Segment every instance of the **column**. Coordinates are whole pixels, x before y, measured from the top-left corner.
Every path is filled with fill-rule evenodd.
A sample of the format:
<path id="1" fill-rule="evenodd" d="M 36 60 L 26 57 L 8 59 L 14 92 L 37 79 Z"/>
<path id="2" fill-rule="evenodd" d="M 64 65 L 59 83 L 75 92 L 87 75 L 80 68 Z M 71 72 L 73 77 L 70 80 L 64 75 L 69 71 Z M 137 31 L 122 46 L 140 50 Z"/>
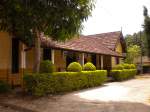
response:
<path id="1" fill-rule="evenodd" d="M 54 57 L 55 57 L 54 50 L 53 48 L 51 51 L 51 60 L 54 65 L 55 60 Z"/>
<path id="2" fill-rule="evenodd" d="M 80 54 L 82 55 L 81 58 L 81 64 L 83 67 L 84 63 L 84 53 Z"/>
<path id="3" fill-rule="evenodd" d="M 21 54 L 21 68 L 24 69 L 26 68 L 26 52 L 24 51 L 25 47 L 25 45 L 22 45 Z"/>
<path id="4" fill-rule="evenodd" d="M 101 69 L 103 69 L 103 55 L 101 55 Z"/>

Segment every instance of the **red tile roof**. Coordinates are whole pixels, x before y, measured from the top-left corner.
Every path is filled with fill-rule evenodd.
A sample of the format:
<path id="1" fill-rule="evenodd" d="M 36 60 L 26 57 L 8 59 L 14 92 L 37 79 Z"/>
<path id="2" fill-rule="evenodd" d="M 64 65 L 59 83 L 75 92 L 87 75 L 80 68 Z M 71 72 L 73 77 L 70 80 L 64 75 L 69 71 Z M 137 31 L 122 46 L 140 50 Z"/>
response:
<path id="1" fill-rule="evenodd" d="M 100 34 L 88 35 L 91 37 L 96 37 L 100 39 L 101 39 L 101 43 L 110 49 L 113 50 L 115 49 L 117 42 L 120 38 L 120 36 L 123 34 L 119 31 L 115 31 L 117 32 L 102 33 Z"/>
<path id="2" fill-rule="evenodd" d="M 116 43 L 120 37 L 121 33 L 117 32 L 109 32 L 111 33 L 106 33 L 93 35 L 85 36 L 81 36 L 78 38 L 74 38 L 65 42 L 61 42 L 53 41 L 49 38 L 47 38 L 43 36 L 42 36 L 41 40 L 42 44 L 44 47 L 48 47 L 62 49 L 75 51 L 91 53 L 102 54 L 116 56 L 121 56 L 123 55 L 116 52 L 113 50 L 115 47 Z"/>

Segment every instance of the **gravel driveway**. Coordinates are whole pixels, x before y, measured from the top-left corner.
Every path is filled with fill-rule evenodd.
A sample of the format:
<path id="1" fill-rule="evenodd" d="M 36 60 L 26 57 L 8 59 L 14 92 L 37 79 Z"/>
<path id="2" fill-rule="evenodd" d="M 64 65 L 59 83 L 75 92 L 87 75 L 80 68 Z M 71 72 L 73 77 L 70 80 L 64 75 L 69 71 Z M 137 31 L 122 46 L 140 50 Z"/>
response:
<path id="1" fill-rule="evenodd" d="M 14 105 L 19 107 L 26 108 L 39 112 L 150 112 L 150 107 L 148 99 L 150 98 L 150 77 L 144 76 L 145 77 L 130 80 L 122 82 L 118 82 L 108 83 L 100 87 L 75 92 L 64 95 L 51 96 L 39 98 L 23 97 L 13 97 L 11 96 L 5 97 L 0 101 L 7 104 L 9 104 Z M 0 110 L 0 112 L 8 112 L 4 111 Z M 10 112 L 15 112 L 13 111 L 8 111 Z"/>

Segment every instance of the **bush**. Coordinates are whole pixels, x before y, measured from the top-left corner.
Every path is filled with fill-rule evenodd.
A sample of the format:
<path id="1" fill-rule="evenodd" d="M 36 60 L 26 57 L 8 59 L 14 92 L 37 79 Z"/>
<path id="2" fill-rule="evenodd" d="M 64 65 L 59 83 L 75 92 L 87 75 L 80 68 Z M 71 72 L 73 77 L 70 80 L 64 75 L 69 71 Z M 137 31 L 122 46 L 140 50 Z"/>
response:
<path id="1" fill-rule="evenodd" d="M 122 64 L 125 70 L 126 69 L 130 69 L 130 64 Z"/>
<path id="2" fill-rule="evenodd" d="M 7 83 L 3 81 L 0 81 L 0 93 L 5 93 L 10 91 L 11 89 L 10 85 Z"/>
<path id="3" fill-rule="evenodd" d="M 40 73 L 51 73 L 55 71 L 55 67 L 53 63 L 52 62 L 48 60 L 45 60 L 41 62 L 40 65 Z"/>
<path id="4" fill-rule="evenodd" d="M 126 69 L 122 70 L 111 70 L 111 74 L 112 78 L 116 81 L 120 81 L 132 78 L 136 75 L 137 71 L 136 69 Z"/>
<path id="5" fill-rule="evenodd" d="M 103 70 L 99 70 L 95 71 L 91 71 L 73 72 L 56 72 L 49 74 L 26 74 L 24 77 L 25 87 L 26 91 L 32 94 L 33 95 L 38 96 L 42 96 L 50 93 L 53 94 L 70 91 L 77 90 L 84 88 L 92 87 L 100 85 L 104 83 L 107 79 L 107 71 Z"/>
<path id="6" fill-rule="evenodd" d="M 136 68 L 135 64 L 130 64 L 130 69 L 136 69 Z"/>
<path id="7" fill-rule="evenodd" d="M 94 66 L 91 62 L 87 62 L 85 65 L 84 63 L 83 70 L 88 71 L 95 71 L 96 69 L 95 64 Z"/>
<path id="8" fill-rule="evenodd" d="M 67 68 L 67 71 L 74 72 L 81 72 L 82 70 L 82 66 L 80 65 L 81 64 L 77 62 L 73 62 L 69 64 Z"/>
<path id="9" fill-rule="evenodd" d="M 124 69 L 123 65 L 119 64 L 117 65 L 114 67 L 113 66 L 113 70 L 123 70 Z"/>

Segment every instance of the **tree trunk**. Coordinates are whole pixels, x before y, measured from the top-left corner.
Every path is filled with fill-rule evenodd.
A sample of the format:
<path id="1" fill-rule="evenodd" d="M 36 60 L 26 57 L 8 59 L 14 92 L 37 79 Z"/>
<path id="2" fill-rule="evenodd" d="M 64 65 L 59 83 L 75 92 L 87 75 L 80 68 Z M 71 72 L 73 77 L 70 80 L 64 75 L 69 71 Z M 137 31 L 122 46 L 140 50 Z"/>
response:
<path id="1" fill-rule="evenodd" d="M 35 73 L 39 73 L 40 64 L 41 58 L 41 45 L 40 36 L 40 32 L 36 30 L 35 32 L 36 34 L 35 39 L 35 43 L 34 56 L 34 61 L 33 72 Z"/>

